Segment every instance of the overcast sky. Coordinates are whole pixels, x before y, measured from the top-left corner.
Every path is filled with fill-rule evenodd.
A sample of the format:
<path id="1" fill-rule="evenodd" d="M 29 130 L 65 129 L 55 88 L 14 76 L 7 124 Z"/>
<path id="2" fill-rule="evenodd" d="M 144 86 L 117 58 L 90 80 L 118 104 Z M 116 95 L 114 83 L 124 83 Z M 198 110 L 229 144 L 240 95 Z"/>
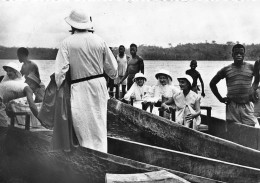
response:
<path id="1" fill-rule="evenodd" d="M 248 44 L 255 43 L 260 43 L 260 1 L 247 0 L 241 1 L 218 1 L 192 0 L 180 1 L 174 0 L 166 2 L 162 1 L 134 0 L 130 1 L 116 0 L 82 1 L 76 0 L 72 1 L 58 0 L 54 1 L 46 0 L 37 1 L 21 0 L 6 1 L 0 0 L 0 45 L 7 46 L 42 47 L 59 47 L 59 43 L 66 37 L 69 36 L 69 27 L 63 19 L 68 16 L 72 9 L 80 8 L 92 15 L 95 32 L 103 38 L 110 46 L 119 46 L 121 43 L 127 47 L 132 43 L 167 47 L 170 42 L 174 46 L 180 43 L 197 43 L 214 40 L 218 43 L 225 43 L 229 41 L 244 43 Z"/>

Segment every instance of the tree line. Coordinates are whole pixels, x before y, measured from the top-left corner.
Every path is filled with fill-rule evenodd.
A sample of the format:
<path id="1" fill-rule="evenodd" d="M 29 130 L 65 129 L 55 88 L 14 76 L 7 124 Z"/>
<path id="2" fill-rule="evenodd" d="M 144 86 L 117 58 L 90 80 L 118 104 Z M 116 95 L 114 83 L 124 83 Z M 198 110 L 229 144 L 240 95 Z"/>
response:
<path id="1" fill-rule="evenodd" d="M 231 60 L 232 58 L 231 52 L 232 46 L 236 43 L 230 42 L 225 43 L 227 44 L 218 44 L 212 41 L 212 43 L 180 44 L 174 47 L 170 45 L 166 48 L 155 46 L 139 45 L 137 54 L 141 56 L 145 60 L 204 60 Z M 29 58 L 37 60 L 37 59 L 42 60 L 54 60 L 56 57 L 58 49 L 54 48 L 28 48 L 29 52 Z M 257 60 L 260 56 L 260 44 L 255 44 L 245 45 L 246 51 L 245 60 Z M 17 59 L 16 51 L 19 48 L 15 47 L 8 47 L 0 46 L 0 59 Z M 114 55 L 118 53 L 118 48 L 113 48 Z M 126 49 L 126 53 L 130 54 L 129 53 L 129 49 Z"/>
<path id="2" fill-rule="evenodd" d="M 29 59 L 38 60 L 54 60 L 56 57 L 58 50 L 59 49 L 47 48 L 27 48 L 29 52 Z M 17 51 L 19 47 L 8 47 L 0 46 L 0 59 L 17 59 Z"/>

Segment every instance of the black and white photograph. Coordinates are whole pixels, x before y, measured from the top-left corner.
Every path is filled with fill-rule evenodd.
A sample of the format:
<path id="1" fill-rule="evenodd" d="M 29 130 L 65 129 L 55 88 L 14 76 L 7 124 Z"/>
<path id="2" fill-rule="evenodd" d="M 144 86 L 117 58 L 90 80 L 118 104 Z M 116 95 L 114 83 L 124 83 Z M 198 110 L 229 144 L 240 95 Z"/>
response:
<path id="1" fill-rule="evenodd" d="M 0 183 L 145 183 L 169 182 L 174 183 L 217 183 L 228 182 L 255 183 L 260 181 L 260 85 L 259 81 L 260 59 L 260 1 L 250 0 L 41 0 L 37 1 L 25 0 L 0 0 Z"/>

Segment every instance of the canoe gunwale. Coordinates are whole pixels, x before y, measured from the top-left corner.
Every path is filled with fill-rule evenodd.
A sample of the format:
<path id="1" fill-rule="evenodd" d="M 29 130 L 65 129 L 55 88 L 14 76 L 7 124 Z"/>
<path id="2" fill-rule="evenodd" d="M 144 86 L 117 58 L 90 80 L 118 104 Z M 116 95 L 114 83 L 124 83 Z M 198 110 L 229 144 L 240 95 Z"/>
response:
<path id="1" fill-rule="evenodd" d="M 165 148 L 211 158 L 242 165 L 251 167 L 260 168 L 260 151 L 247 147 L 238 144 L 218 137 L 188 128 L 161 117 L 123 103 L 115 99 L 110 99 L 108 102 L 108 131 L 113 131 L 112 127 L 110 127 L 112 123 L 121 124 L 130 128 L 134 128 L 137 133 L 131 136 L 125 136 L 126 139 Z M 150 141 L 146 142 L 146 139 L 138 139 L 137 136 L 141 136 L 145 134 L 150 134 Z M 123 138 L 124 134 L 119 137 Z"/>

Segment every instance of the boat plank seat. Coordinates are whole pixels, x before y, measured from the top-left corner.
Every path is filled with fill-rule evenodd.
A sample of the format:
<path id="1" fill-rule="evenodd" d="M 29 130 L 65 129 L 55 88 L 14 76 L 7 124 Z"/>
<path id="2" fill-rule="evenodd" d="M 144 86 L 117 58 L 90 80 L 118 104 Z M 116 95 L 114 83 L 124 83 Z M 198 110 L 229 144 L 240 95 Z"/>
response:
<path id="1" fill-rule="evenodd" d="M 151 114 L 154 106 L 154 104 L 150 102 L 146 102 L 148 103 L 142 103 L 142 110 L 146 110 L 145 111 L 149 108 L 150 110 L 149 111 Z"/>
<path id="2" fill-rule="evenodd" d="M 150 107 L 150 110 L 148 110 L 152 113 L 153 108 L 153 104 L 151 102 L 147 102 L 146 104 L 142 102 L 142 110 L 146 110 L 145 111 Z M 135 99 L 131 98 L 130 101 L 127 101 L 123 99 L 124 100 L 120 100 L 123 102 L 127 104 L 129 104 L 133 106 L 134 100 Z"/>
<path id="3" fill-rule="evenodd" d="M 156 171 L 143 173 L 129 174 L 113 174 L 107 173 L 106 176 L 106 183 L 157 183 L 161 182 L 168 183 L 187 183 L 190 181 L 186 181 L 186 180 L 175 175 L 165 170 L 160 170 L 162 171 Z"/>
<path id="4" fill-rule="evenodd" d="M 20 112 L 8 111 L 8 116 L 10 117 L 11 121 L 10 120 L 10 125 L 14 127 L 15 125 L 15 117 L 18 116 L 25 116 L 25 130 L 30 130 L 30 112 Z"/>
<path id="5" fill-rule="evenodd" d="M 202 110 L 206 110 L 207 121 L 206 119 L 206 121 L 202 121 L 200 125 L 198 126 L 198 130 L 201 131 L 208 131 L 208 124 L 210 120 L 211 116 L 211 113 L 212 107 L 208 106 L 201 106 L 200 109 Z M 175 114 L 176 110 L 177 109 L 173 107 L 169 109 L 171 109 L 171 120 L 174 121 L 175 121 L 176 117 Z M 159 109 L 159 116 L 164 117 L 164 115 L 165 111 L 160 108 Z"/>

